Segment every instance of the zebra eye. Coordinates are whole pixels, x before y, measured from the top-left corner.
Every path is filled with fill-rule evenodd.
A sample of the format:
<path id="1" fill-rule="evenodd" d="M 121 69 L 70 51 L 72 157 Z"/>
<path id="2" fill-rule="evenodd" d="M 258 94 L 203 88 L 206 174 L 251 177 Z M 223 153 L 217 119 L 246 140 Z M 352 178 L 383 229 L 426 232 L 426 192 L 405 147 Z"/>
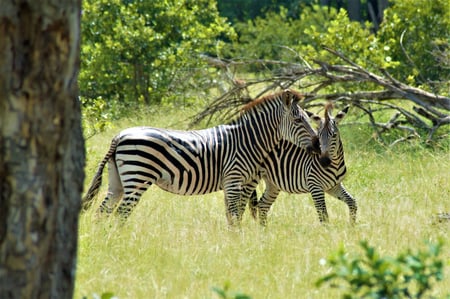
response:
<path id="1" fill-rule="evenodd" d="M 303 122 L 303 118 L 301 117 L 296 117 L 293 119 L 294 123 L 299 124 L 301 124 Z"/>

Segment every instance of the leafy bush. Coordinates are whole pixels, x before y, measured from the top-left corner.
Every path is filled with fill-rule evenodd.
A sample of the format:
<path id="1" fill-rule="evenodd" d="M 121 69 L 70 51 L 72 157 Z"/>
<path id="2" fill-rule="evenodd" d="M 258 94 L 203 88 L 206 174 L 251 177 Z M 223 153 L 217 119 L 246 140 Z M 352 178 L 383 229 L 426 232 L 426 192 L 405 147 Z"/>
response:
<path id="1" fill-rule="evenodd" d="M 449 35 L 450 21 L 450 11 L 447 0 L 437 0 L 433 1 L 423 0 L 404 0 L 400 1 L 393 1 L 392 5 L 384 11 L 384 20 L 381 25 L 378 35 L 380 42 L 390 49 L 392 59 L 398 61 L 399 65 L 394 69 L 390 70 L 399 80 L 404 81 L 409 79 L 410 83 L 414 81 L 420 84 L 433 84 L 433 81 L 446 81 L 450 80 L 450 39 Z"/>
<path id="2" fill-rule="evenodd" d="M 443 279 L 443 273 L 444 263 L 438 258 L 444 243 L 429 244 L 428 250 L 413 252 L 410 250 L 400 254 L 396 257 L 382 256 L 376 251 L 374 247 L 369 246 L 366 241 L 361 241 L 361 246 L 364 251 L 364 256 L 349 257 L 343 248 L 339 249 L 328 261 L 332 267 L 331 273 L 326 275 L 318 280 L 315 286 L 321 286 L 327 284 L 334 288 L 338 288 L 344 291 L 343 298 L 388 298 L 392 299 L 401 298 L 424 298 L 427 292 L 431 291 L 433 283 Z"/>
<path id="3" fill-rule="evenodd" d="M 160 103 L 167 94 L 176 93 L 178 97 L 191 89 L 190 83 L 199 81 L 204 75 L 204 63 L 198 56 L 203 53 L 215 52 L 220 38 L 232 38 L 234 30 L 218 14 L 215 1 L 211 0 L 191 1 L 187 0 L 149 1 L 110 0 L 88 0 L 83 2 L 81 61 L 81 71 L 79 76 L 80 92 L 87 106 L 99 98 L 107 99 L 108 108 L 110 101 L 119 102 L 146 103 L 144 104 Z"/>
<path id="4" fill-rule="evenodd" d="M 235 25 L 236 29 L 239 33 L 239 39 L 234 46 L 235 50 L 234 56 L 258 59 L 274 59 L 279 60 L 286 59 L 285 55 L 287 51 L 282 48 L 291 45 L 294 39 L 293 24 L 294 20 L 287 16 L 287 9 L 281 7 L 279 12 L 269 12 L 263 17 L 258 17 L 253 20 L 238 23 Z"/>
<path id="5" fill-rule="evenodd" d="M 338 11 L 334 8 L 329 8 L 316 4 L 311 6 L 304 6 L 298 19 L 290 18 L 286 9 L 281 8 L 279 13 L 270 12 L 263 18 L 259 17 L 252 21 L 237 24 L 236 29 L 240 38 L 234 46 L 235 55 L 258 59 L 281 60 L 292 62 L 296 59 L 300 58 L 310 61 L 316 59 L 334 63 L 337 59 L 322 49 L 322 45 L 326 45 L 343 53 L 357 63 L 369 69 L 376 67 L 394 67 L 398 64 L 388 56 L 387 48 L 378 42 L 378 38 L 370 31 L 371 23 L 363 24 L 349 20 L 346 10 L 342 9 Z"/>
<path id="6" fill-rule="evenodd" d="M 334 56 L 322 49 L 322 44 L 330 47 L 342 53 L 356 63 L 369 70 L 388 67 L 395 68 L 398 64 L 389 55 L 389 48 L 380 43 L 375 35 L 371 30 L 371 25 L 368 21 L 364 24 L 350 20 L 347 13 L 344 9 L 337 11 L 333 8 L 329 9 L 316 5 L 312 7 L 305 8 L 300 18 L 301 24 L 309 24 L 301 31 L 304 33 L 305 39 L 298 46 L 297 51 L 311 60 L 316 59 L 331 63 L 343 63 Z"/>
<path id="7" fill-rule="evenodd" d="M 407 1 L 395 1 L 385 12 L 385 16 L 378 32 L 374 33 L 371 22 L 362 23 L 351 21 L 344 9 L 339 10 L 317 4 L 301 5 L 299 17 L 292 17 L 286 9 L 281 8 L 278 12 L 270 11 L 263 17 L 258 17 L 253 21 L 242 22 L 235 25 L 239 38 L 228 53 L 235 57 L 241 57 L 292 62 L 311 61 L 315 59 L 333 63 L 338 61 L 320 46 L 325 45 L 341 52 L 350 59 L 368 70 L 387 69 L 398 80 L 416 85 L 438 86 L 434 91 L 448 92 L 448 82 L 450 78 L 450 41 L 448 33 L 450 26 L 450 11 L 446 0 L 426 1 L 405 0 Z"/>
<path id="8" fill-rule="evenodd" d="M 106 102 L 103 98 L 99 97 L 88 102 L 85 98 L 81 98 L 83 122 L 83 129 L 85 137 L 88 137 L 100 132 L 103 132 L 110 124 L 112 119 L 111 115 L 106 108 Z"/>

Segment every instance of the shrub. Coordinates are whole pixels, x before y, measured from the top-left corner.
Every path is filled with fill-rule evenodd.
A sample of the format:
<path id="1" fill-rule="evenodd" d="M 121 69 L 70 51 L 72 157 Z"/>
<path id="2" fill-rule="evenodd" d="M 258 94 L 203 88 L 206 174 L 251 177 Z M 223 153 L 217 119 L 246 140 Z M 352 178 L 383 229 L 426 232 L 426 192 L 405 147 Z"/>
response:
<path id="1" fill-rule="evenodd" d="M 337 62 L 337 58 L 321 48 L 323 44 L 342 52 L 348 57 L 360 65 L 369 69 L 384 67 L 394 67 L 398 64 L 389 56 L 388 48 L 379 43 L 378 39 L 371 31 L 371 24 L 367 22 L 363 24 L 350 20 L 344 8 L 338 11 L 334 8 L 329 8 L 316 4 L 311 6 L 303 6 L 300 15 L 297 19 L 289 17 L 287 10 L 282 7 L 279 12 L 269 12 L 263 17 L 259 17 L 252 21 L 236 24 L 236 29 L 239 35 L 239 39 L 232 52 L 235 56 L 242 57 L 293 62 L 297 59 L 311 61 L 315 59 L 326 61 L 330 63 Z"/>
<path id="2" fill-rule="evenodd" d="M 444 263 L 438 258 L 444 243 L 428 244 L 428 250 L 419 250 L 416 252 L 409 250 L 400 254 L 396 257 L 382 256 L 376 251 L 374 247 L 369 246 L 366 241 L 362 241 L 360 244 L 364 252 L 364 256 L 350 257 L 341 247 L 328 261 L 332 267 L 331 273 L 324 276 L 316 282 L 316 286 L 321 286 L 327 284 L 334 288 L 338 288 L 344 291 L 342 298 L 388 298 L 392 299 L 403 298 L 424 298 L 427 292 L 431 291 L 433 283 L 443 279 L 443 271 Z"/>
<path id="3" fill-rule="evenodd" d="M 450 66 L 449 55 L 450 57 L 450 41 L 448 31 L 450 27 L 450 11 L 447 0 L 437 0 L 433 1 L 423 0 L 403 0 L 401 1 L 392 1 L 393 3 L 384 13 L 384 20 L 381 25 L 378 34 L 380 41 L 389 48 L 393 59 L 401 63 L 397 68 L 390 70 L 397 79 L 404 81 L 408 80 L 421 84 L 428 84 L 434 81 L 446 81 L 450 80 L 449 70 Z"/>
<path id="4" fill-rule="evenodd" d="M 111 108 L 108 102 L 159 104 L 167 94 L 176 93 L 183 95 L 192 88 L 189 84 L 199 81 L 204 74 L 205 64 L 199 57 L 202 53 L 215 52 L 220 46 L 219 40 L 223 38 L 232 38 L 234 31 L 224 18 L 219 17 L 215 0 L 200 0 L 196 1 L 182 0 L 151 1 L 107 0 L 88 0 L 83 2 L 81 61 L 81 68 L 79 78 L 80 92 L 86 105 L 93 104 L 99 98 L 107 99 L 108 108 Z"/>

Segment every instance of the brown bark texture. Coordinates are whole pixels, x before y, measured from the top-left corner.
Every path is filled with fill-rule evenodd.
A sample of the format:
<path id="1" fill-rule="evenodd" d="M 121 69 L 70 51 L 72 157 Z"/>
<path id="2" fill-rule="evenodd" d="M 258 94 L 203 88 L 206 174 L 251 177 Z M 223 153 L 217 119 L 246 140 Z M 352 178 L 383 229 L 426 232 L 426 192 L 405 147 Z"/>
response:
<path id="1" fill-rule="evenodd" d="M 0 298 L 71 298 L 73 294 L 77 246 L 78 219 L 84 175 L 84 144 L 81 128 L 81 115 L 78 97 L 77 77 L 79 65 L 80 15 L 81 5 L 80 0 L 6 1 L 0 0 L 0 216 Z"/>

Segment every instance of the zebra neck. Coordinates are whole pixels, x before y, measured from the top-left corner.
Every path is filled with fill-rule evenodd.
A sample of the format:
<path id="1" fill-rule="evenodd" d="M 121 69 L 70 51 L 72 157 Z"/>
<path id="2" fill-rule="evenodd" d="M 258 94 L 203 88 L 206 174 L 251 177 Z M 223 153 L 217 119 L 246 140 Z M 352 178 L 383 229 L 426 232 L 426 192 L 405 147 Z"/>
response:
<path id="1" fill-rule="evenodd" d="M 333 164 L 336 168 L 340 168 L 344 167 L 345 169 L 344 151 L 342 143 L 340 139 L 339 139 L 337 143 L 336 154 L 334 157 L 331 157 L 331 164 Z"/>
<path id="2" fill-rule="evenodd" d="M 241 136 L 239 137 L 246 146 L 246 151 L 260 161 L 266 157 L 270 151 L 272 151 L 281 140 L 281 136 L 278 128 L 281 122 L 281 116 L 275 117 L 275 115 L 270 116 L 255 114 L 242 119 L 241 126 Z"/>

